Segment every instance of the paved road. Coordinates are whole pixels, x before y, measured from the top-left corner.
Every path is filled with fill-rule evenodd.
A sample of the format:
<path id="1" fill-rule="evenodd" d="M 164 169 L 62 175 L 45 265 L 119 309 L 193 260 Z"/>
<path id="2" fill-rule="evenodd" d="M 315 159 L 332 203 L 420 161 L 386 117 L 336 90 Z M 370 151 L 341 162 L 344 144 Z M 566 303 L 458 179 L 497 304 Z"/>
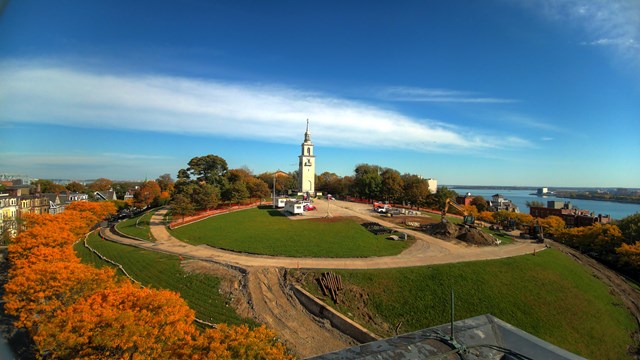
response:
<path id="1" fill-rule="evenodd" d="M 366 269 L 408 267 L 480 260 L 496 259 L 531 253 L 535 250 L 544 250 L 544 245 L 527 242 L 518 242 L 509 245 L 488 247 L 478 247 L 448 242 L 431 237 L 423 233 L 409 230 L 402 230 L 416 237 L 417 241 L 409 248 L 398 255 L 392 256 L 361 258 L 298 258 L 244 254 L 222 250 L 203 245 L 196 246 L 185 243 L 173 237 L 167 230 L 162 221 L 167 210 L 160 210 L 154 214 L 151 220 L 151 232 L 157 241 L 154 243 L 126 238 L 118 236 L 108 231 L 103 231 L 103 235 L 110 240 L 121 243 L 151 250 L 183 256 L 201 260 L 206 260 L 233 265 L 244 268 L 251 267 L 269 267 L 319 269 Z M 363 205 L 337 201 L 331 201 L 332 214 L 356 216 L 371 221 L 375 221 L 389 227 L 397 226 L 378 217 L 373 217 L 363 211 Z M 315 214 L 323 214 L 323 206 L 328 206 L 327 202 L 319 201 L 319 211 Z"/>

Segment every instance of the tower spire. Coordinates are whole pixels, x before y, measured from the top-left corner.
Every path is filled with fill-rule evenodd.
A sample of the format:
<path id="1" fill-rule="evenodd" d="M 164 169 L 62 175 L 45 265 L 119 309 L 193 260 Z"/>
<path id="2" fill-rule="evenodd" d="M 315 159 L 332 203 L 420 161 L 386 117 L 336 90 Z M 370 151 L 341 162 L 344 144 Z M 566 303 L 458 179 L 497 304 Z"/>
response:
<path id="1" fill-rule="evenodd" d="M 304 142 L 306 143 L 311 142 L 310 138 L 309 123 L 309 119 L 307 119 L 307 125 L 305 133 L 305 137 Z"/>

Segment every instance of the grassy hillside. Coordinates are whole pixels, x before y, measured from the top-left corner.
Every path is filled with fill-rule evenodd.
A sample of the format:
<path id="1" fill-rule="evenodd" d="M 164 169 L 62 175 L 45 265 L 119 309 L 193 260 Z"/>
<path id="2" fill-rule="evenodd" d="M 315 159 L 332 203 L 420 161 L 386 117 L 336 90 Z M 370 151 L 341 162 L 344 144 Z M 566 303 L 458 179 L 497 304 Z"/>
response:
<path id="1" fill-rule="evenodd" d="M 609 294 L 608 288 L 578 264 L 555 250 L 540 251 L 536 256 L 529 255 L 497 260 L 400 269 L 357 271 L 335 271 L 343 277 L 343 282 L 352 288 L 344 292 L 348 299 L 338 307 L 344 314 L 354 314 L 355 320 L 369 327 L 382 335 L 393 335 L 389 330 L 402 321 L 401 332 L 408 332 L 449 322 L 450 289 L 454 287 L 456 295 L 456 319 L 462 319 L 486 313 L 490 313 L 507 322 L 554 344 L 586 357 L 595 359 L 614 358 L 626 358 L 626 347 L 631 344 L 630 334 L 636 326 L 633 318 L 621 305 L 620 301 Z M 306 276 L 306 288 L 316 294 L 320 294 L 315 281 L 317 272 Z M 376 325 L 362 314 L 361 308 L 369 309 L 375 319 L 381 319 L 388 327 Z M 360 297 L 353 294 L 368 294 L 368 299 L 364 305 Z"/>
<path id="2" fill-rule="evenodd" d="M 187 274 L 180 266 L 180 259 L 175 256 L 148 251 L 103 240 L 93 233 L 89 239 L 89 245 L 106 257 L 122 265 L 129 274 L 144 285 L 178 292 L 181 296 L 196 313 L 196 317 L 209 322 L 218 323 L 222 322 L 232 324 L 247 323 L 252 321 L 240 318 L 231 307 L 227 306 L 225 297 L 217 291 L 221 280 L 217 277 L 201 274 Z M 99 267 L 111 265 L 102 260 L 83 246 L 83 242 L 79 242 L 74 248 L 77 254 L 83 262 Z"/>
<path id="3" fill-rule="evenodd" d="M 144 213 L 132 218 L 119 222 L 116 226 L 117 230 L 125 234 L 144 240 L 155 241 L 155 239 L 150 231 L 150 220 L 153 215 L 156 211 L 148 211 Z"/>
<path id="4" fill-rule="evenodd" d="M 259 254 L 304 257 L 363 257 L 393 255 L 398 254 L 408 246 L 410 242 L 387 240 L 384 235 L 375 236 L 351 219 L 335 219 L 328 221 L 320 219 L 290 220 L 279 211 L 267 208 L 255 208 L 221 215 L 175 229 L 171 234 L 184 241 L 195 245 L 204 244 L 228 250 Z"/>

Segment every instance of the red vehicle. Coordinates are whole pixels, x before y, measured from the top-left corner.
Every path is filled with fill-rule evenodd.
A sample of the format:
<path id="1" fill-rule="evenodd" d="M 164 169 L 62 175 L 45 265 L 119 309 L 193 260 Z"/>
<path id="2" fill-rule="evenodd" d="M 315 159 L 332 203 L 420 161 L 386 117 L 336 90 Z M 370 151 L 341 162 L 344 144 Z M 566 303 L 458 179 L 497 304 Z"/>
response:
<path id="1" fill-rule="evenodd" d="M 312 211 L 317 210 L 317 209 L 315 205 L 307 204 L 305 206 L 304 204 L 304 208 L 303 206 L 304 211 Z"/>

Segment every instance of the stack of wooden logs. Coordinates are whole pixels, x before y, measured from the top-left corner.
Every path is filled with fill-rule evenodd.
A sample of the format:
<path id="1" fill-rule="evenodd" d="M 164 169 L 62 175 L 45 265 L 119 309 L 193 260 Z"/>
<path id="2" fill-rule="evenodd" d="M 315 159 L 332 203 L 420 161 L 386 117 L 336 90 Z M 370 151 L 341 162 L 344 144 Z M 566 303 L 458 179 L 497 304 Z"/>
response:
<path id="1" fill-rule="evenodd" d="M 326 272 L 321 275 L 319 282 L 324 295 L 326 296 L 330 296 L 333 301 L 337 304 L 339 303 L 338 292 L 343 289 L 342 281 L 340 276 L 332 272 Z"/>

